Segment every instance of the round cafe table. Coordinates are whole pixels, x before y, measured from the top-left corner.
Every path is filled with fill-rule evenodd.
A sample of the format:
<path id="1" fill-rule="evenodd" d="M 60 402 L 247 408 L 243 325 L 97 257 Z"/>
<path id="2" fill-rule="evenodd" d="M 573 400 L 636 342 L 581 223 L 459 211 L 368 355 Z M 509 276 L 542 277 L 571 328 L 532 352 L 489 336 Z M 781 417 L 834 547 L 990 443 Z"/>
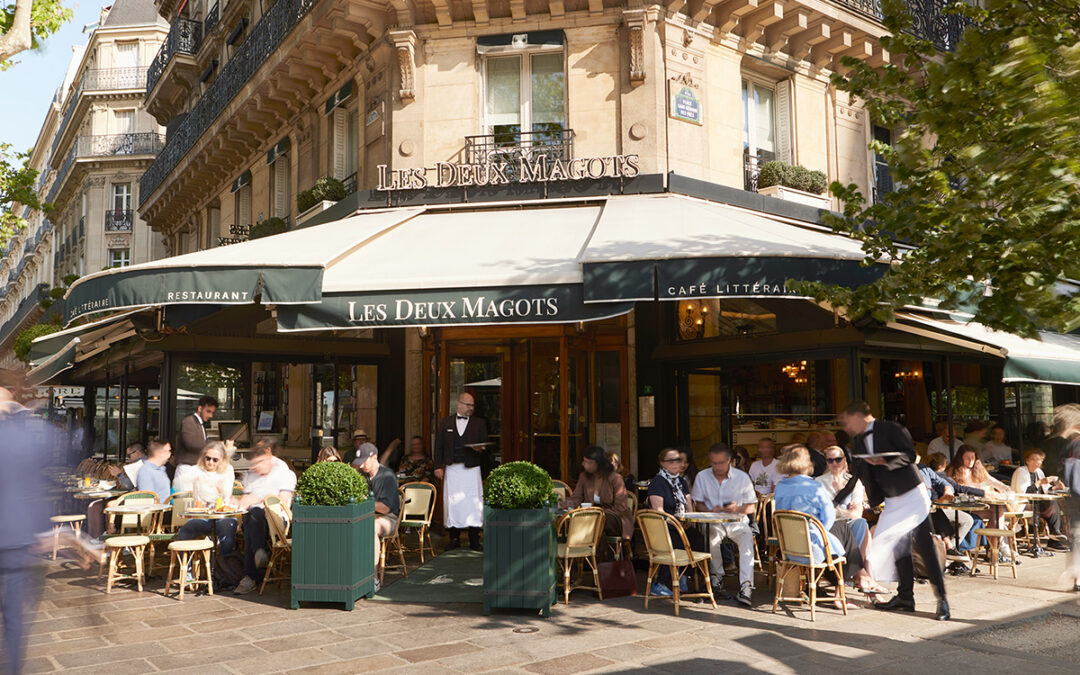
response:
<path id="1" fill-rule="evenodd" d="M 143 534 L 155 534 L 160 533 L 162 517 L 164 512 L 172 510 L 172 506 L 168 504 L 152 503 L 136 503 L 109 506 L 104 509 L 104 513 L 108 516 L 136 515 L 140 516 L 147 515 L 152 515 L 148 526 Z"/>

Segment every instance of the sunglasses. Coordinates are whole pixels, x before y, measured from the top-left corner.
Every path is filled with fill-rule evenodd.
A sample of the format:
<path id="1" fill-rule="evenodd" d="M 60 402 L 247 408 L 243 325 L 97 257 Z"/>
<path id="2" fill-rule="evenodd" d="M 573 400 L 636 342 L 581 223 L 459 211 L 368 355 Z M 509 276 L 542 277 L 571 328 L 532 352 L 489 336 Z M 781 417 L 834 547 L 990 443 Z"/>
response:
<path id="1" fill-rule="evenodd" d="M 839 457 L 827 458 L 826 462 L 832 464 L 834 463 L 838 464 L 846 460 L 843 456 Z"/>
<path id="2" fill-rule="evenodd" d="M 211 457 L 208 456 L 204 458 L 204 461 L 209 462 L 213 462 L 215 463 L 220 461 L 220 459 L 219 458 Z"/>

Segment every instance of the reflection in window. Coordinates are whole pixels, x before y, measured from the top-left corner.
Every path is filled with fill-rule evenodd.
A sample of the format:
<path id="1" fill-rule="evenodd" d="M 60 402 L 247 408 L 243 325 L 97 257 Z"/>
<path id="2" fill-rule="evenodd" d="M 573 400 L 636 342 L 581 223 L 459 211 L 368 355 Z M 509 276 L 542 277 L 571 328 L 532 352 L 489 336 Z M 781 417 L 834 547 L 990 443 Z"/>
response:
<path id="1" fill-rule="evenodd" d="M 747 299 L 694 299 L 678 301 L 676 336 L 679 341 L 685 341 L 723 337 L 757 335 L 777 332 L 776 315 L 755 302 Z"/>
<path id="2" fill-rule="evenodd" d="M 486 62 L 486 78 L 487 124 L 498 145 L 515 145 L 521 142 L 521 131 L 538 132 L 533 140 L 541 143 L 559 140 L 566 123 L 565 105 L 566 97 L 566 81 L 563 63 L 563 53 L 559 51 L 488 58 Z"/>
<path id="3" fill-rule="evenodd" d="M 248 421 L 244 409 L 245 404 L 248 399 L 248 390 L 244 368 L 204 362 L 180 364 L 177 369 L 176 407 L 175 412 L 174 429 L 179 429 L 182 420 L 196 411 L 199 398 L 206 395 L 214 397 L 219 404 L 213 419 L 214 428 L 219 421 Z"/>

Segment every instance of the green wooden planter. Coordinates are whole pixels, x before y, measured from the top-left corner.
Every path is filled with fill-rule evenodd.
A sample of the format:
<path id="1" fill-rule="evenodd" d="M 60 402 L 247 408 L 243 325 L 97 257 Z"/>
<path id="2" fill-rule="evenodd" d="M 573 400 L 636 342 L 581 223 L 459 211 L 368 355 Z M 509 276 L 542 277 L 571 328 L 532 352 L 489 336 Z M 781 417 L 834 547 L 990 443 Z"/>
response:
<path id="1" fill-rule="evenodd" d="M 549 616 L 551 607 L 556 601 L 556 541 L 552 508 L 512 510 L 495 509 L 485 505 L 484 510 L 483 596 L 483 610 L 485 615 L 490 615 L 493 608 L 519 608 L 539 610 L 544 618 Z"/>
<path id="2" fill-rule="evenodd" d="M 363 503 L 344 506 L 310 506 L 299 504 L 293 505 L 291 596 L 291 608 L 298 609 L 300 601 L 340 602 L 345 604 L 346 609 L 352 610 L 356 599 L 373 596 L 375 575 L 374 553 L 374 503 L 370 498 Z"/>

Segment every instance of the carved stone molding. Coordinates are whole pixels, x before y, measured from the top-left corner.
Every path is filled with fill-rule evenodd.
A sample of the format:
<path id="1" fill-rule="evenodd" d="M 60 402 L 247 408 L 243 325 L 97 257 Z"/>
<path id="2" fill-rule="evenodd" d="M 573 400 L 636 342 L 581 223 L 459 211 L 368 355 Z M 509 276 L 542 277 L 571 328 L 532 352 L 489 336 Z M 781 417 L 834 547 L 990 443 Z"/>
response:
<path id="1" fill-rule="evenodd" d="M 109 249 L 122 249 L 131 247 L 131 237 L 130 233 L 110 233 L 106 235 L 106 247 Z"/>
<path id="2" fill-rule="evenodd" d="M 623 14 L 629 37 L 629 80 L 632 85 L 644 83 L 646 77 L 645 68 L 644 42 L 645 10 L 641 9 L 625 10 Z"/>
<path id="3" fill-rule="evenodd" d="M 85 186 L 91 188 L 97 188 L 104 187 L 106 181 L 104 176 L 94 176 L 86 179 Z"/>
<path id="4" fill-rule="evenodd" d="M 402 103 L 407 103 L 415 100 L 415 58 L 417 39 L 415 32 L 411 30 L 399 30 L 389 32 L 389 38 L 397 53 L 398 65 L 400 78 L 399 97 Z"/>

